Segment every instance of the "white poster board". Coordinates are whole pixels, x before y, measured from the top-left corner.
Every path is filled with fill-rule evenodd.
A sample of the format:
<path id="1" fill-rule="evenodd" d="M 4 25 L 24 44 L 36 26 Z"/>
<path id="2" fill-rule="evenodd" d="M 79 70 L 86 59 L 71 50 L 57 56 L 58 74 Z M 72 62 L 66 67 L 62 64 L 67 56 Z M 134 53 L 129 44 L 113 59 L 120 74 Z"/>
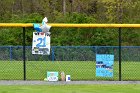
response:
<path id="1" fill-rule="evenodd" d="M 43 32 L 33 32 L 33 36 L 32 47 L 32 54 L 36 54 L 45 55 L 50 55 L 50 36 L 45 35 L 45 33 Z"/>
<path id="2" fill-rule="evenodd" d="M 58 72 L 47 72 L 47 80 L 50 81 L 58 81 Z"/>

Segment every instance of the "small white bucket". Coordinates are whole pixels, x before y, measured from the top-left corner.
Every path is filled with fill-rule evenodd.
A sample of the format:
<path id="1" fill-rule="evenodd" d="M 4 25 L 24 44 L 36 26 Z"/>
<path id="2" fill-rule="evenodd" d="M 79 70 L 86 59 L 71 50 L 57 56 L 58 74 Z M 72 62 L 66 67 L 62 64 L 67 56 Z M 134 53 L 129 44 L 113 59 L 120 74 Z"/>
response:
<path id="1" fill-rule="evenodd" d="M 71 81 L 71 79 L 70 75 L 66 75 L 66 81 Z"/>

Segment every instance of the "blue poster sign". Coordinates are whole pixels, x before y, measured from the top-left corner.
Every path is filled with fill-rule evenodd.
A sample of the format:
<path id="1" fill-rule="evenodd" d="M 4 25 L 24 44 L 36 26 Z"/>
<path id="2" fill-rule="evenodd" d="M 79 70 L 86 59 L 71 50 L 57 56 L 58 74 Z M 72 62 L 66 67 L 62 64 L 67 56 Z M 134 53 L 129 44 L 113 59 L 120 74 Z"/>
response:
<path id="1" fill-rule="evenodd" d="M 110 54 L 96 54 L 96 76 L 103 77 L 113 77 L 113 69 L 114 59 L 114 55 Z"/>

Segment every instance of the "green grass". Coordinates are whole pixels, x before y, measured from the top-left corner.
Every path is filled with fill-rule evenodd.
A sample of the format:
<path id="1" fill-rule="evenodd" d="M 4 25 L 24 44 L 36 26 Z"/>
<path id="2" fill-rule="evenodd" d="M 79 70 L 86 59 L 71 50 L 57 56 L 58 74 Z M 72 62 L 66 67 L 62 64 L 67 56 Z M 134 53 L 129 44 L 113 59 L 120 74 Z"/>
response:
<path id="1" fill-rule="evenodd" d="M 91 61 L 65 61 L 57 62 L 59 61 L 54 62 L 42 61 L 27 61 L 26 64 L 26 76 L 27 80 L 43 80 L 46 76 L 47 71 L 57 71 L 59 72 L 64 71 L 66 75 L 67 74 L 70 74 L 72 80 L 118 80 L 119 78 L 119 69 L 118 71 L 119 66 L 118 62 L 115 62 L 114 65 L 114 76 L 111 78 L 107 78 L 95 77 L 95 70 L 96 72 L 95 64 L 96 66 L 95 62 Z M 5 79 L 9 80 L 10 79 L 19 80 L 23 80 L 23 62 L 21 61 L 14 61 L 10 62 L 6 61 L 0 61 L 0 79 Z M 140 66 L 140 62 L 122 62 L 122 79 L 125 80 L 140 80 L 140 72 L 139 68 Z"/>
<path id="2" fill-rule="evenodd" d="M 139 93 L 140 91 L 140 85 L 136 84 L 138 85 L 134 85 L 132 84 L 130 85 L 20 85 L 16 86 L 18 85 L 4 86 L 0 86 L 0 93 Z"/>

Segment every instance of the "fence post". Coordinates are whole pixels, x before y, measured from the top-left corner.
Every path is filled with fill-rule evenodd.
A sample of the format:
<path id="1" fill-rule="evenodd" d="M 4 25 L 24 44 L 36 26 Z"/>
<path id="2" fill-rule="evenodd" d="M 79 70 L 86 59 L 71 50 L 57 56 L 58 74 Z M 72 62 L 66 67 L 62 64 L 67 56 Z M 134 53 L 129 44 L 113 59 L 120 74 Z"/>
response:
<path id="1" fill-rule="evenodd" d="M 23 77 L 25 81 L 26 79 L 26 64 L 25 59 L 26 61 L 25 54 L 25 44 L 26 46 L 25 41 L 25 27 L 23 27 L 23 69 L 24 77 Z"/>
<path id="2" fill-rule="evenodd" d="M 98 46 L 95 46 L 95 55 L 98 54 L 97 50 Z M 96 58 L 96 57 L 95 56 L 95 58 Z"/>
<path id="3" fill-rule="evenodd" d="M 54 47 L 52 47 L 52 61 L 54 61 Z"/>
<path id="4" fill-rule="evenodd" d="M 119 28 L 119 81 L 121 81 L 121 28 Z"/>
<path id="5" fill-rule="evenodd" d="M 10 46 L 10 61 L 12 61 L 12 46 Z"/>

